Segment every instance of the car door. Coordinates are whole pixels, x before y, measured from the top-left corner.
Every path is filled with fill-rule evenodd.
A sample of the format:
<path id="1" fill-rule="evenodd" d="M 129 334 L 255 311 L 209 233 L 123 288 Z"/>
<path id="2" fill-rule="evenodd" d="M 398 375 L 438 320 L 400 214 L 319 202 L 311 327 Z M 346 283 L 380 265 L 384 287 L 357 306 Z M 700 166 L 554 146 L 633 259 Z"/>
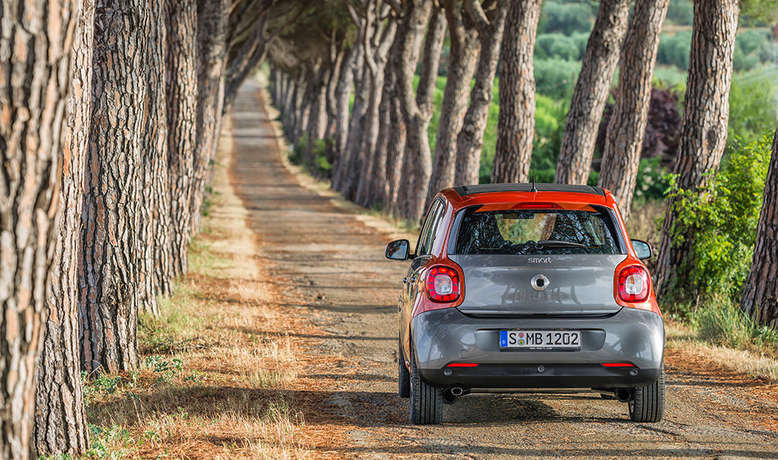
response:
<path id="1" fill-rule="evenodd" d="M 413 308 L 417 301 L 418 295 L 423 293 L 422 284 L 419 280 L 420 273 L 430 259 L 436 231 L 444 213 L 445 209 L 442 199 L 437 199 L 430 207 L 424 222 L 417 244 L 415 255 L 403 280 L 403 299 L 401 303 L 400 320 L 400 332 L 406 353 L 409 351 L 407 334 L 413 313 Z"/>

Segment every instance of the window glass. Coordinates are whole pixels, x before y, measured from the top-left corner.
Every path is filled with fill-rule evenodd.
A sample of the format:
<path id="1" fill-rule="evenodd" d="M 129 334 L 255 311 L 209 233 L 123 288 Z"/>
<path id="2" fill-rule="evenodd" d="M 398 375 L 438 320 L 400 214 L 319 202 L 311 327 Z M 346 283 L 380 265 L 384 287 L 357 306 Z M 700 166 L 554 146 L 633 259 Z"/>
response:
<path id="1" fill-rule="evenodd" d="M 422 234 L 419 241 L 419 245 L 417 248 L 416 255 L 426 255 L 430 253 L 440 215 L 443 208 L 441 201 L 438 200 L 433 203 L 427 216 Z"/>
<path id="2" fill-rule="evenodd" d="M 466 209 L 457 237 L 456 254 L 621 254 L 615 233 L 615 228 L 606 210 L 592 206 L 590 210 L 566 210 L 560 209 L 538 210 L 503 210 L 479 212 L 478 207 Z"/>

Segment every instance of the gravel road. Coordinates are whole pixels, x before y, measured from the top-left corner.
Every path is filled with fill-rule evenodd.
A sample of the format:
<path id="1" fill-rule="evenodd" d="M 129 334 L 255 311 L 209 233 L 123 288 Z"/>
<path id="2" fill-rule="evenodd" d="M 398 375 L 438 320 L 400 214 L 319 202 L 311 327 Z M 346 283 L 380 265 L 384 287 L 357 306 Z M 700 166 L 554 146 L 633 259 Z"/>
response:
<path id="1" fill-rule="evenodd" d="M 358 214 L 294 173 L 283 164 L 276 136 L 263 104 L 262 93 L 256 85 L 246 85 L 237 99 L 233 115 L 235 146 L 231 175 L 234 188 L 249 212 L 249 223 L 260 245 L 260 263 L 270 278 L 278 305 L 285 308 L 289 315 L 304 319 L 305 327 L 275 332 L 287 334 L 301 346 L 299 379 L 287 392 L 306 420 L 301 429 L 314 457 L 347 457 L 376 458 L 416 456 L 467 458 L 572 456 L 595 457 L 733 457 L 778 458 L 778 407 L 775 385 L 698 366 L 677 351 L 666 358 L 668 396 L 665 420 L 654 425 L 629 422 L 626 405 L 594 394 L 562 395 L 532 394 L 508 395 L 470 395 L 446 407 L 443 426 L 417 427 L 407 424 L 408 402 L 396 396 L 396 305 L 406 264 L 384 260 L 384 245 L 395 235 L 377 219 Z"/>

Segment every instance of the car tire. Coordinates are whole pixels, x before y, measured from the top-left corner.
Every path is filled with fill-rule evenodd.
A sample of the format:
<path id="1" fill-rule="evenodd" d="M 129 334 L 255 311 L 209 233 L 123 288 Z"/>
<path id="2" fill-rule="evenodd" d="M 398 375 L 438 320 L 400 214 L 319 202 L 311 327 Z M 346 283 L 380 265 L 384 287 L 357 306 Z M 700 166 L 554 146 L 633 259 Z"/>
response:
<path id="1" fill-rule="evenodd" d="M 411 393 L 410 382 L 410 373 L 406 367 L 401 342 L 398 341 L 398 393 L 401 398 L 409 398 Z"/>
<path id="2" fill-rule="evenodd" d="M 638 387 L 634 389 L 633 398 L 628 402 L 630 419 L 636 422 L 659 422 L 663 418 L 665 399 L 665 380 L 663 366 L 656 381 L 650 384 Z"/>
<path id="3" fill-rule="evenodd" d="M 429 384 L 422 379 L 416 364 L 413 350 L 411 350 L 410 396 L 410 423 L 418 425 L 440 424 L 442 422 L 443 404 L 443 400 L 442 389 Z"/>

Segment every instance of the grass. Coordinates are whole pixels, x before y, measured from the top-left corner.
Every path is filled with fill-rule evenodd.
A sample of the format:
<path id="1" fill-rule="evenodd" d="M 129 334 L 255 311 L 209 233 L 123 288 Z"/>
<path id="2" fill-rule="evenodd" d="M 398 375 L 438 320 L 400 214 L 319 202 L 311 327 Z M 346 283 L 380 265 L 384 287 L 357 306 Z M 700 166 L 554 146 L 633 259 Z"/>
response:
<path id="1" fill-rule="evenodd" d="M 214 172 L 214 192 L 207 199 L 209 212 L 203 222 L 203 232 L 191 242 L 189 253 L 190 272 L 175 283 L 172 295 L 159 299 L 160 314 L 156 317 L 145 315 L 140 318 L 138 334 L 141 363 L 136 371 L 101 375 L 83 383 L 91 446 L 85 458 L 189 457 L 210 458 L 297 458 L 307 456 L 307 450 L 298 432 L 304 421 L 293 397 L 283 390 L 291 386 L 297 374 L 298 364 L 295 345 L 288 336 L 263 331 L 283 330 L 287 319 L 271 306 L 270 291 L 260 281 L 263 276 L 255 260 L 256 249 L 253 235 L 244 223 L 246 211 L 227 184 L 226 169 L 219 164 Z"/>

